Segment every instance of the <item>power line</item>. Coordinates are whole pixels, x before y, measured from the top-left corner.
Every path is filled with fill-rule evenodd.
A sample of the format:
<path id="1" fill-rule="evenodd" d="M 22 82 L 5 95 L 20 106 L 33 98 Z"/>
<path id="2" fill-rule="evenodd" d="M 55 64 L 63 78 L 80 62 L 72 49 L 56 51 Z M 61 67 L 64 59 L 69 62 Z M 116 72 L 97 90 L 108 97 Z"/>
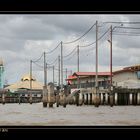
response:
<path id="1" fill-rule="evenodd" d="M 61 43 L 61 41 L 55 48 L 48 52 L 45 53 L 48 54 L 49 54 L 53 52 L 58 48 Z"/>
<path id="2" fill-rule="evenodd" d="M 119 28 L 128 29 L 140 29 L 140 28 L 136 27 L 125 27 L 119 26 L 115 26 L 115 28 Z"/>
<path id="3" fill-rule="evenodd" d="M 66 61 L 67 61 L 73 58 L 77 52 L 76 52 L 69 58 L 63 60 Z"/>
<path id="4" fill-rule="evenodd" d="M 88 33 L 89 33 L 92 28 L 97 24 L 95 22 L 83 35 L 76 39 L 72 41 L 68 42 L 64 42 L 63 44 L 70 44 L 75 42 L 79 40 L 83 37 Z"/>
<path id="5" fill-rule="evenodd" d="M 105 23 L 111 23 L 122 24 L 120 23 L 127 24 L 140 24 L 140 22 L 113 22 L 110 21 L 106 22 L 102 22 Z"/>
<path id="6" fill-rule="evenodd" d="M 58 69 L 54 67 L 54 70 L 58 71 Z M 64 70 L 63 68 L 63 72 L 66 72 L 65 68 Z M 71 72 L 71 70 L 68 71 L 67 69 L 67 72 Z"/>
<path id="7" fill-rule="evenodd" d="M 49 63 L 46 64 L 50 65 L 55 64 L 56 63 L 58 58 L 56 58 L 53 62 Z"/>
<path id="8" fill-rule="evenodd" d="M 76 49 L 78 47 L 75 47 L 70 53 L 62 57 L 67 57 L 71 55 Z"/>
<path id="9" fill-rule="evenodd" d="M 32 61 L 35 65 L 41 68 L 45 68 L 44 67 L 35 62 Z"/>
<path id="10" fill-rule="evenodd" d="M 98 41 L 103 38 L 103 36 L 111 29 L 109 28 L 108 27 L 107 31 L 102 34 L 97 40 Z M 81 47 L 88 47 L 96 43 L 96 41 L 95 41 L 91 43 L 83 46 L 78 46 Z"/>
<path id="11" fill-rule="evenodd" d="M 121 31 L 113 31 L 113 33 L 122 33 L 135 34 L 140 34 L 140 32 L 133 32 Z"/>
<path id="12" fill-rule="evenodd" d="M 130 36 L 140 36 L 140 34 L 132 34 L 120 33 L 116 33 L 114 34 L 113 32 L 113 35 L 121 35 L 125 36 L 123 35 Z"/>
<path id="13" fill-rule="evenodd" d="M 39 62 L 37 61 L 41 60 L 42 56 L 43 58 L 43 52 L 42 54 L 38 59 L 34 61 L 32 59 L 32 62 Z"/>

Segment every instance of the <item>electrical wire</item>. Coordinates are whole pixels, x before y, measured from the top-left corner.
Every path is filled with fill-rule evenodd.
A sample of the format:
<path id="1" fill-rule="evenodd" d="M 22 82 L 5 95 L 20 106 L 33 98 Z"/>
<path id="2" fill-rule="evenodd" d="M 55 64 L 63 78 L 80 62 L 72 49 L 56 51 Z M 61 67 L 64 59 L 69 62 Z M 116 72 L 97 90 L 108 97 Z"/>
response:
<path id="1" fill-rule="evenodd" d="M 120 23 L 129 24 L 140 24 L 140 22 L 114 22 L 109 21 L 105 22 L 102 23 L 111 23 L 122 24 Z"/>
<path id="2" fill-rule="evenodd" d="M 42 54 L 38 59 L 33 61 L 32 59 L 32 62 L 39 62 L 37 61 L 41 60 L 42 56 L 43 58 L 43 52 Z"/>
<path id="3" fill-rule="evenodd" d="M 45 53 L 48 54 L 49 54 L 53 52 L 58 48 L 61 43 L 61 41 L 55 48 L 48 52 Z"/>
<path id="4" fill-rule="evenodd" d="M 109 27 L 106 32 L 104 32 L 97 40 L 98 40 L 98 41 L 103 38 L 106 34 L 107 33 L 109 33 L 107 32 L 111 29 Z M 87 45 L 81 46 L 78 47 L 88 47 L 96 43 L 96 41 L 93 42 Z"/>
<path id="5" fill-rule="evenodd" d="M 91 30 L 96 24 L 95 22 L 83 35 L 76 39 L 72 41 L 68 42 L 63 42 L 63 44 L 70 44 L 75 42 L 79 40 L 91 31 Z"/>
<path id="6" fill-rule="evenodd" d="M 41 68 L 45 68 L 44 67 L 40 65 L 35 62 L 33 62 L 35 65 Z"/>
<path id="7" fill-rule="evenodd" d="M 57 57 L 53 62 L 49 63 L 47 63 L 47 65 L 51 65 L 56 63 L 58 59 Z"/>
<path id="8" fill-rule="evenodd" d="M 140 28 L 136 27 L 126 27 L 120 26 L 116 26 L 116 28 L 120 28 L 127 29 L 140 29 Z"/>
<path id="9" fill-rule="evenodd" d="M 70 73 L 71 71 L 72 70 L 67 70 L 67 73 Z M 55 68 L 54 69 L 54 70 L 59 71 L 59 69 Z M 66 72 L 65 68 L 64 70 L 63 68 L 63 72 Z"/>
<path id="10" fill-rule="evenodd" d="M 73 58 L 77 52 L 76 52 L 69 58 L 63 60 L 65 61 L 69 60 Z"/>
<path id="11" fill-rule="evenodd" d="M 132 34 L 120 33 L 115 33 L 112 35 L 121 35 L 125 36 L 123 35 L 130 36 L 140 36 L 140 34 Z"/>
<path id="12" fill-rule="evenodd" d="M 70 53 L 62 57 L 67 57 L 71 55 L 76 49 L 78 47 L 75 47 Z"/>

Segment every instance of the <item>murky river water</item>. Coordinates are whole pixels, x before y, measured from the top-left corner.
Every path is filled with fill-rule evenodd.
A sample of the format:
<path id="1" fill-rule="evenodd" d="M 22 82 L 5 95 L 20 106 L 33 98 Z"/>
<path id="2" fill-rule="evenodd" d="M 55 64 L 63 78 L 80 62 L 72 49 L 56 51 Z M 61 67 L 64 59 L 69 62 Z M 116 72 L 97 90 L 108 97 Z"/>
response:
<path id="1" fill-rule="evenodd" d="M 42 103 L 31 104 L 6 104 L 4 105 L 0 104 L 0 125 L 34 125 L 32 126 L 40 125 L 44 126 L 57 125 L 140 125 L 140 106 L 116 106 L 112 107 L 108 106 L 100 106 L 97 108 L 93 106 L 79 106 L 79 107 L 72 105 L 67 105 L 66 109 L 61 106 L 57 108 L 54 104 L 54 108 L 43 108 Z"/>

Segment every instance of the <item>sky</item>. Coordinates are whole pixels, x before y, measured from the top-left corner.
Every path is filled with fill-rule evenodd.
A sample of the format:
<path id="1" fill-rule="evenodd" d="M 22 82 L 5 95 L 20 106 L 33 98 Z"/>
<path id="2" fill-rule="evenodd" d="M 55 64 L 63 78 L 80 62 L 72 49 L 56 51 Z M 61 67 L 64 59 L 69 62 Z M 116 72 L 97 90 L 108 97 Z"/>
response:
<path id="1" fill-rule="evenodd" d="M 30 60 L 36 61 L 41 56 L 44 51 L 49 52 L 55 48 L 62 40 L 63 43 L 70 42 L 78 38 L 86 32 L 91 26 L 95 24 L 96 20 L 98 21 L 98 35 L 99 37 L 110 28 L 111 23 L 105 24 L 103 23 L 108 21 L 115 22 L 140 22 L 140 15 L 130 14 L 132 15 L 124 14 L 126 15 L 118 14 L 120 15 L 106 14 L 79 14 L 81 15 L 75 14 L 38 14 L 18 14 L 11 15 L 6 14 L 2 15 L 1 13 L 0 18 L 0 58 L 4 60 L 5 73 L 4 75 L 6 83 L 11 84 L 19 81 L 24 74 L 28 74 L 30 69 Z M 133 65 L 140 64 L 140 36 L 116 35 L 118 34 L 114 32 L 131 32 L 140 33 L 139 29 L 124 29 L 116 28 L 114 30 L 112 43 L 113 51 L 113 71 L 124 67 Z M 108 41 L 109 37 L 109 31 L 103 38 L 98 41 L 98 49 L 99 71 L 109 71 L 110 57 L 110 45 Z M 80 47 L 80 71 L 95 71 L 95 43 L 91 46 L 87 47 Z M 96 37 L 96 30 L 95 25 L 91 31 L 79 40 L 73 43 L 67 44 L 63 44 L 63 55 L 66 56 L 78 45 L 81 46 L 85 46 L 95 41 Z M 67 74 L 70 75 L 72 69 L 72 73 L 77 71 L 77 61 L 76 48 L 73 54 L 67 57 L 64 57 L 63 66 L 64 71 L 67 67 Z M 43 82 L 44 78 L 43 65 L 43 57 L 35 64 L 33 62 L 33 74 L 37 79 L 38 81 Z M 55 81 L 58 82 L 58 63 L 57 59 L 60 54 L 60 45 L 54 52 L 46 54 L 47 63 L 51 63 L 56 59 L 55 66 Z M 140 24 L 116 24 L 112 23 L 113 27 L 117 26 L 130 27 L 135 27 L 139 28 Z M 51 82 L 53 78 L 52 77 L 52 68 L 49 68 L 47 72 L 47 82 Z M 64 80 L 66 77 L 66 73 L 64 72 Z"/>

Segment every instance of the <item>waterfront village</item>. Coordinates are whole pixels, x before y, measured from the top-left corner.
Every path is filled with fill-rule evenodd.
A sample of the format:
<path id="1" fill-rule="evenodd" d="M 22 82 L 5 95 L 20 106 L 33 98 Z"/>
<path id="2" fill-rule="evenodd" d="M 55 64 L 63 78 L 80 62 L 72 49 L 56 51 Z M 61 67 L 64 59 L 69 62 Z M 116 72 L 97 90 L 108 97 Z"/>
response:
<path id="1" fill-rule="evenodd" d="M 3 79 L 4 69 L 3 59 L 0 62 L 0 89 L 1 87 L 0 96 L 0 102 L 4 104 L 7 103 L 30 103 L 30 104 L 34 103 L 43 102 L 43 107 L 53 107 L 54 103 L 58 108 L 60 104 L 64 107 L 68 104 L 75 104 L 76 106 L 87 105 L 94 105 L 97 107 L 100 105 L 111 105 L 109 106 L 118 105 L 140 105 L 140 65 L 128 66 L 116 71 L 113 71 L 111 75 L 110 72 L 83 72 L 77 71 L 79 72 L 74 72 L 66 78 L 66 84 L 60 85 L 60 76 L 58 79 L 58 86 L 52 82 L 45 85 L 37 80 L 31 73 L 23 75 L 19 81 L 10 85 L 4 85 Z M 96 88 L 96 77 L 98 74 L 98 88 Z M 112 84 L 110 87 L 110 77 L 112 77 Z"/>

